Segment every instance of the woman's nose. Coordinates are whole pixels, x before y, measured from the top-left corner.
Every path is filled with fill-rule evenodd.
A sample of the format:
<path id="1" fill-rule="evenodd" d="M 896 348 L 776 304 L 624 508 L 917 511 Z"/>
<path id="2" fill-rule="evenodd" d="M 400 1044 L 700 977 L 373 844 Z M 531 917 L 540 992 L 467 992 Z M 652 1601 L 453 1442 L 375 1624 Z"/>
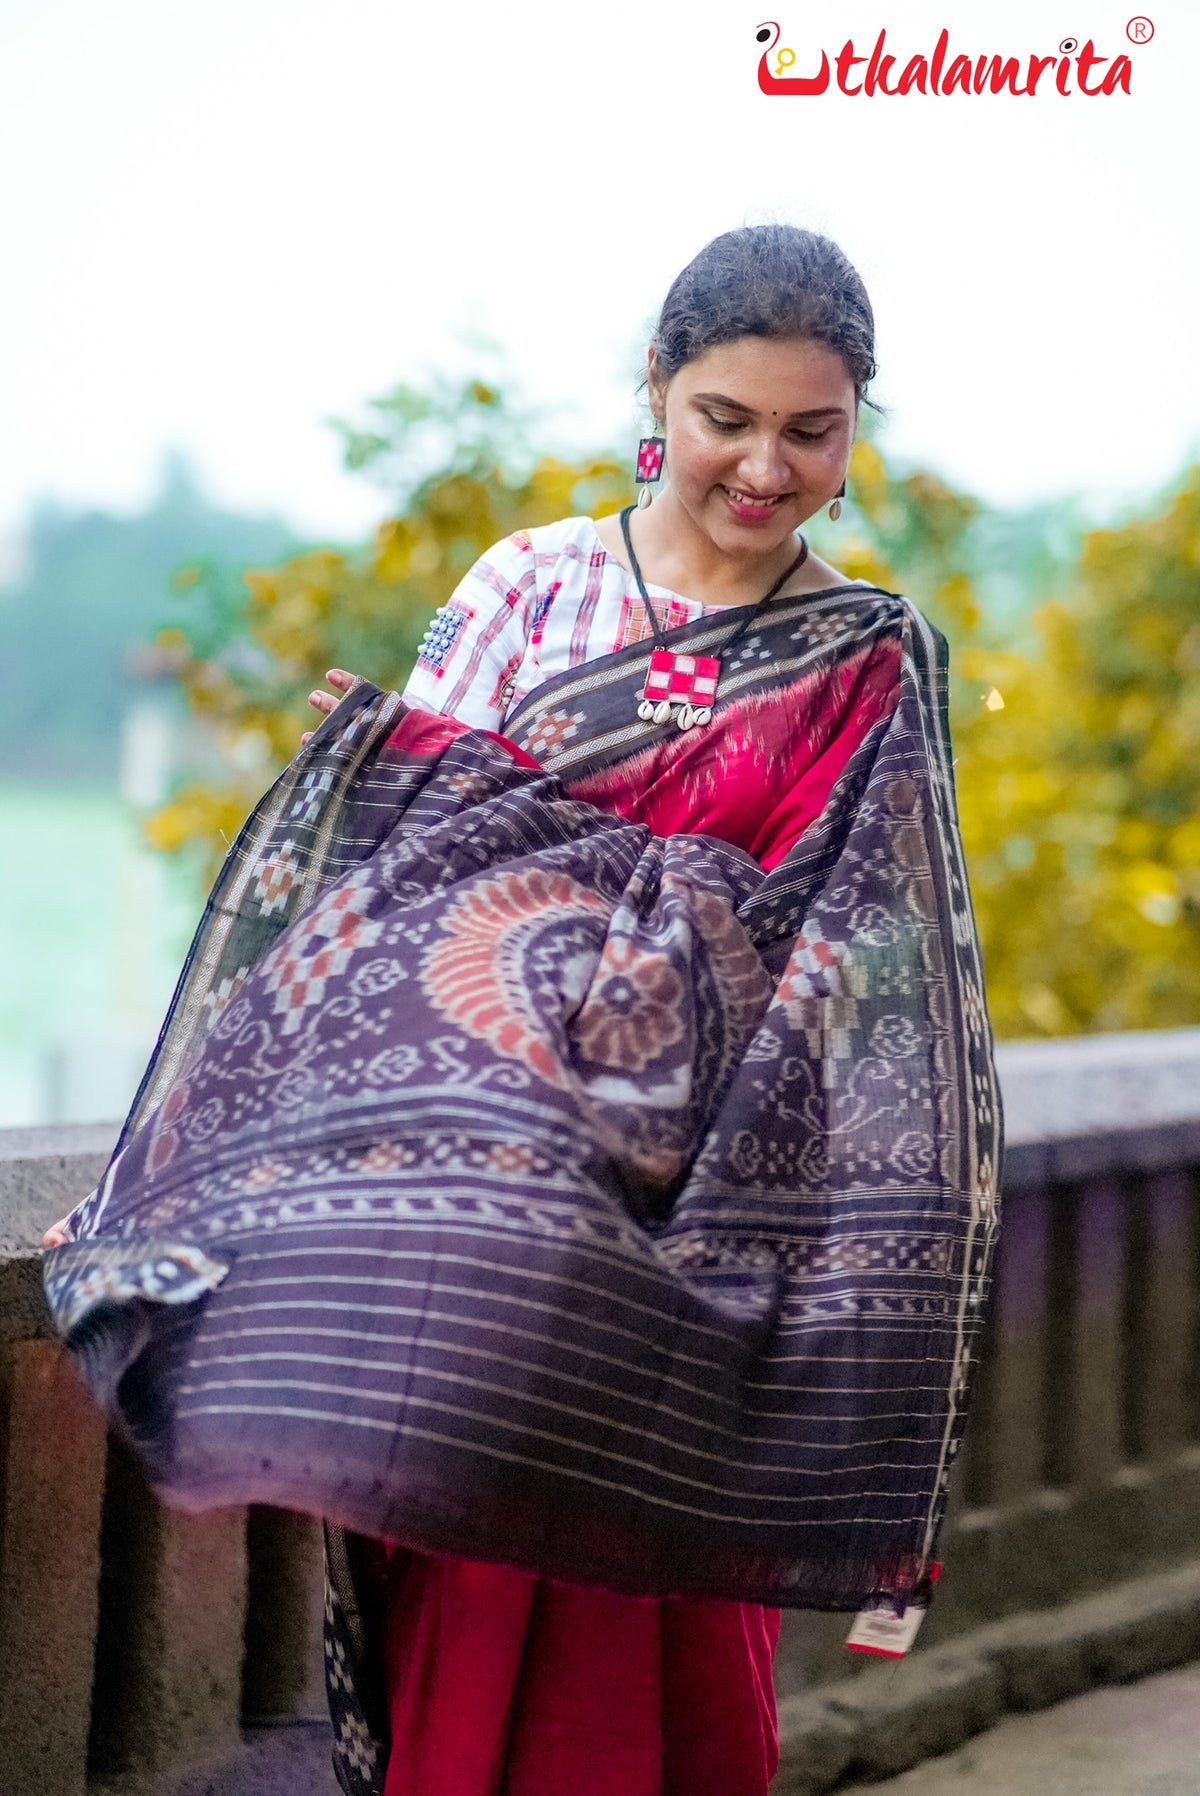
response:
<path id="1" fill-rule="evenodd" d="M 758 494 L 765 496 L 785 487 L 787 478 L 787 466 L 780 440 L 773 435 L 756 436 L 745 448 L 740 465 L 740 477 Z"/>

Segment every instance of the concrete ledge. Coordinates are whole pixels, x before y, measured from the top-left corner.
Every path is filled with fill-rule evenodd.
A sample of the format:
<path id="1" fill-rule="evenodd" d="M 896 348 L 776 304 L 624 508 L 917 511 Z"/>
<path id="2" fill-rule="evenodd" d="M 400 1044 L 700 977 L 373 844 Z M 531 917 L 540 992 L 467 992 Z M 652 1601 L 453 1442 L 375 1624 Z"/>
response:
<path id="1" fill-rule="evenodd" d="M 56 1339 L 43 1294 L 40 1240 L 44 1230 L 75 1206 L 101 1179 L 119 1132 L 119 1123 L 0 1131 L 0 1344 L 31 1340 Z"/>
<path id="2" fill-rule="evenodd" d="M 92 1189 L 104 1172 L 121 1128 L 119 1123 L 92 1125 L 74 1125 L 51 1128 L 0 1130 L 0 1257 L 38 1249 L 43 1231 L 74 1206 Z"/>
<path id="3" fill-rule="evenodd" d="M 996 1057 L 1006 1116 L 1006 1141 L 1003 1188 L 1006 1194 L 1051 1183 L 1126 1172 L 1149 1172 L 1200 1161 L 1200 1028 L 1159 1031 L 1135 1031 L 1099 1036 L 998 1044 Z"/>
<path id="4" fill-rule="evenodd" d="M 1101 1035 L 999 1043 L 995 1057 L 1006 1106 L 1006 1134 L 1011 1145 L 1109 1133 L 1117 1123 L 1122 1129 L 1145 1130 L 1200 1120 L 1200 1027 L 1169 1030 L 1120 1032 Z"/>
<path id="5" fill-rule="evenodd" d="M 857 1676 L 780 1703 L 781 1763 L 771 1796 L 820 1796 L 852 1781 L 878 1781 L 955 1748 L 1008 1713 L 1043 1708 L 1094 1687 L 1133 1680 L 1200 1658 L 1200 1563 L 1181 1570 L 1127 1582 L 1056 1611 L 1022 1615 L 963 1636 L 951 1646 Z"/>

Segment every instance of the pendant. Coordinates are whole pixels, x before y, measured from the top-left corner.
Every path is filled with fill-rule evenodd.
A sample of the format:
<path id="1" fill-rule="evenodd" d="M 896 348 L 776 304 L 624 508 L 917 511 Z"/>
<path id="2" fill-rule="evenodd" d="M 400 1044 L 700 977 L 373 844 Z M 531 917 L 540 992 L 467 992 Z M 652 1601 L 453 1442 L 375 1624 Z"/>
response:
<path id="1" fill-rule="evenodd" d="M 674 707 L 679 707 L 675 720 L 681 731 L 702 727 L 711 721 L 721 665 L 719 658 L 695 656 L 658 649 L 651 652 L 650 663 L 637 713 L 641 721 L 661 724 L 671 720 Z"/>

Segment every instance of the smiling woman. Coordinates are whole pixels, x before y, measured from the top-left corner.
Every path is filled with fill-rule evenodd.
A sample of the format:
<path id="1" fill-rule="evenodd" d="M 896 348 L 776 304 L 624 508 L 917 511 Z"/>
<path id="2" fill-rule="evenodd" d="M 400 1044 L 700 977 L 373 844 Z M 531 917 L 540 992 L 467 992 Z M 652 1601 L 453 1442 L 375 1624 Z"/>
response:
<path id="1" fill-rule="evenodd" d="M 999 1118 L 979 960 L 958 837 L 946 720 L 944 645 L 910 604 L 813 557 L 797 528 L 839 494 L 872 360 L 871 310 L 856 274 L 826 239 L 783 226 L 718 237 L 674 282 L 646 361 L 650 407 L 665 436 L 666 489 L 647 508 L 522 530 L 485 553 L 437 616 L 402 696 L 335 669 L 313 702 L 325 719 L 246 825 L 220 876 L 153 1060 L 105 1180 L 53 1238 L 46 1289 L 85 1378 L 112 1403 L 165 1499 L 188 1507 L 264 1501 L 329 1517 L 329 1685 L 343 1789 L 362 1796 L 765 1796 L 778 1756 L 771 1666 L 781 1607 L 900 1607 L 927 1596 L 995 1237 Z"/>

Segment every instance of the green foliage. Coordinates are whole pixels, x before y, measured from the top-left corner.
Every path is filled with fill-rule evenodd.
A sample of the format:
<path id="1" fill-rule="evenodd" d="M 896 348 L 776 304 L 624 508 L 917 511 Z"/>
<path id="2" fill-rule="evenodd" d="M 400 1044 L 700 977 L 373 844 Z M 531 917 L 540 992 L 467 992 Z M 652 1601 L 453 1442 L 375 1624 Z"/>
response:
<path id="1" fill-rule="evenodd" d="M 963 672 L 1000 689 L 1004 710 L 973 717 L 958 737 L 964 830 L 986 949 L 991 1002 L 997 1026 L 1006 1035 L 1194 1025 L 1200 1016 L 1200 468 L 1193 467 L 1162 514 L 1087 534 L 1068 594 L 1034 613 L 1039 648 L 1027 657 L 993 650 L 966 651 Z"/>

